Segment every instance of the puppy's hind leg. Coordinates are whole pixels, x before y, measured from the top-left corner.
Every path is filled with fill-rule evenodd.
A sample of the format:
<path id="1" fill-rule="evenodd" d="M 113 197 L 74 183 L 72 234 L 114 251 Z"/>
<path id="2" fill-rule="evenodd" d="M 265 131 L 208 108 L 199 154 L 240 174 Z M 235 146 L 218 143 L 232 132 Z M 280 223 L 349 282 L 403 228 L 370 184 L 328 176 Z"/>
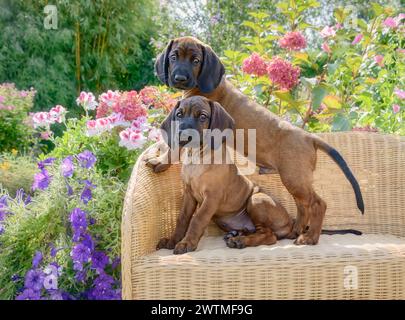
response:
<path id="1" fill-rule="evenodd" d="M 291 220 L 284 208 L 273 200 L 269 195 L 260 192 L 252 195 L 248 202 L 247 211 L 255 226 L 256 230 L 254 233 L 244 236 L 237 236 L 228 238 L 226 241 L 227 246 L 231 248 L 242 248 L 250 246 L 269 245 L 275 244 L 278 238 L 282 238 L 291 232 L 292 224 Z"/>

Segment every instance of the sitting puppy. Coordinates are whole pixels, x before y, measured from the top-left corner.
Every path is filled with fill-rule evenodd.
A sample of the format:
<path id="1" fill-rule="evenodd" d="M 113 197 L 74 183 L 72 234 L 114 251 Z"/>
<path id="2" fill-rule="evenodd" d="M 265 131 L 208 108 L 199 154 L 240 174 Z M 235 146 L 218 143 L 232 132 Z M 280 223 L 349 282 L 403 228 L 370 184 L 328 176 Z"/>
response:
<path id="1" fill-rule="evenodd" d="M 217 103 L 200 96 L 194 96 L 180 101 L 162 124 L 162 128 L 168 135 L 172 134 L 172 121 L 178 121 L 180 130 L 174 134 L 181 135 L 185 129 L 195 129 L 199 134 L 197 145 L 181 141 L 179 143 L 183 153 L 190 161 L 183 162 L 182 175 L 185 187 L 182 207 L 175 230 L 171 237 L 161 239 L 156 248 L 174 249 L 174 254 L 181 254 L 195 250 L 201 237 L 212 218 L 220 228 L 229 233 L 225 237 L 227 246 L 233 248 L 243 248 L 247 246 L 270 245 L 275 243 L 277 239 L 288 238 L 292 232 L 293 221 L 283 206 L 257 187 L 245 176 L 238 174 L 238 169 L 233 162 L 215 164 L 213 151 L 222 153 L 222 159 L 226 159 L 227 153 L 227 148 L 222 138 L 220 143 L 211 143 L 211 149 L 204 138 L 206 129 L 233 130 L 234 122 L 230 115 Z M 201 164 L 194 160 L 193 147 L 200 159 L 206 156 L 211 157 L 209 164 Z"/>

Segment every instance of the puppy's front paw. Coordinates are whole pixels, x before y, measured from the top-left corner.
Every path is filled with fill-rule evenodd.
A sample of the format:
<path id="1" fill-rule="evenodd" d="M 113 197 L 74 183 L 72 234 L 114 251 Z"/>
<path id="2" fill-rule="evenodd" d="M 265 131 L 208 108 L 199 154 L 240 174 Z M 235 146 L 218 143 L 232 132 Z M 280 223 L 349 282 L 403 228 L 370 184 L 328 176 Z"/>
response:
<path id="1" fill-rule="evenodd" d="M 182 241 L 178 243 L 177 244 L 174 249 L 173 253 L 176 254 L 183 254 L 188 252 L 195 251 L 197 245 L 193 245 L 193 244 L 187 241 Z"/>
<path id="2" fill-rule="evenodd" d="M 313 234 L 309 233 L 305 233 L 298 236 L 298 237 L 294 242 L 294 244 L 299 245 L 315 245 L 318 243 L 319 237 L 320 236 L 316 236 Z"/>
<path id="3" fill-rule="evenodd" d="M 235 248 L 242 249 L 246 247 L 246 245 L 243 238 L 244 237 L 238 236 L 234 237 L 231 237 L 226 240 L 226 245 L 230 248 Z"/>
<path id="4" fill-rule="evenodd" d="M 175 243 L 172 239 L 166 238 L 161 238 L 156 247 L 157 250 L 162 249 L 169 249 L 171 250 L 175 248 Z"/>

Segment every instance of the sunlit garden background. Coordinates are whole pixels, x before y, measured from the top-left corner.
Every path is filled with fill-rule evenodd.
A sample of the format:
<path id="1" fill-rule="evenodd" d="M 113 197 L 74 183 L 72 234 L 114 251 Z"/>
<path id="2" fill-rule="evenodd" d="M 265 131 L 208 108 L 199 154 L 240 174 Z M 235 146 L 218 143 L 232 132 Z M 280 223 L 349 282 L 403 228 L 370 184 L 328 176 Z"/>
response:
<path id="1" fill-rule="evenodd" d="M 172 91 L 160 84 L 154 74 L 154 59 L 171 38 L 192 35 L 211 45 L 225 64 L 227 77 L 242 91 L 284 119 L 312 132 L 346 131 L 352 130 L 405 135 L 405 41 L 405 12 L 398 1 L 291 0 L 287 1 L 253 0 L 191 0 L 53 1 L 57 11 L 57 23 L 51 19 L 52 12 L 45 8 L 49 1 L 0 0 L 0 157 L 0 299 L 120 299 L 120 227 L 124 193 L 134 163 L 145 148 L 160 139 L 157 127 L 181 96 L 181 92 Z"/>

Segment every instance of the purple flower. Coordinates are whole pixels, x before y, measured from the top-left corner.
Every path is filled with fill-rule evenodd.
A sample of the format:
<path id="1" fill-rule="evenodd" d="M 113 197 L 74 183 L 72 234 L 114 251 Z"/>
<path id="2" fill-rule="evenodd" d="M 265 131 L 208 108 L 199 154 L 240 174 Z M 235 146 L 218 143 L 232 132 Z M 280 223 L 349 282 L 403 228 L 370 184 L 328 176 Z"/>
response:
<path id="1" fill-rule="evenodd" d="M 82 192 L 80 197 L 84 204 L 87 204 L 92 198 L 92 193 L 90 188 L 85 187 Z"/>
<path id="2" fill-rule="evenodd" d="M 66 182 L 67 192 L 68 196 L 72 196 L 73 194 L 73 190 L 71 186 L 67 183 Z"/>
<path id="3" fill-rule="evenodd" d="M 64 300 L 64 297 L 62 292 L 58 290 L 50 290 L 48 291 L 50 296 L 49 295 L 50 300 Z"/>
<path id="4" fill-rule="evenodd" d="M 5 195 L 0 197 L 0 221 L 4 221 L 7 214 L 11 213 L 7 211 L 8 207 L 8 201 L 7 203 L 8 197 L 9 196 Z"/>
<path id="5" fill-rule="evenodd" d="M 96 269 L 97 270 L 104 270 L 105 266 L 109 263 L 109 259 L 107 255 L 104 253 L 100 251 L 95 251 L 92 256 L 92 268 Z"/>
<path id="6" fill-rule="evenodd" d="M 40 292 L 34 290 L 29 288 L 26 288 L 21 294 L 16 297 L 16 300 L 40 300 Z"/>
<path id="7" fill-rule="evenodd" d="M 22 280 L 22 277 L 16 274 L 14 274 L 11 278 L 11 280 L 14 282 L 18 282 L 21 278 Z"/>
<path id="8" fill-rule="evenodd" d="M 35 174 L 34 178 L 34 182 L 32 186 L 32 190 L 34 191 L 38 189 L 43 190 L 45 190 L 49 185 L 51 178 L 49 175 L 47 170 L 45 169 L 41 169 L 43 170 L 39 173 Z"/>
<path id="9" fill-rule="evenodd" d="M 87 180 L 80 180 L 80 184 L 85 184 L 86 186 L 86 187 L 94 189 L 96 186 L 97 185 L 92 184 L 91 181 L 90 181 L 86 179 Z"/>
<path id="10" fill-rule="evenodd" d="M 120 265 L 121 261 L 120 257 L 116 257 L 113 261 L 111 266 L 112 266 L 113 271 L 115 269 Z"/>
<path id="11" fill-rule="evenodd" d="M 84 234 L 83 237 L 82 244 L 89 248 L 91 252 L 93 252 L 95 247 L 95 245 L 94 241 L 91 236 L 90 234 Z"/>
<path id="12" fill-rule="evenodd" d="M 43 286 L 44 276 L 43 272 L 39 270 L 35 270 L 31 269 L 27 273 L 25 277 L 25 283 L 24 281 L 25 288 L 34 290 L 35 291 L 39 291 L 41 290 Z"/>
<path id="13" fill-rule="evenodd" d="M 41 170 L 45 169 L 45 166 L 51 165 L 56 159 L 57 158 L 51 157 L 49 158 L 48 158 L 44 160 L 37 163 L 39 169 Z"/>
<path id="14" fill-rule="evenodd" d="M 94 300 L 116 300 L 121 298 L 121 293 L 120 289 L 115 289 L 112 287 L 115 283 L 115 280 L 109 275 L 102 271 L 99 276 L 94 280 L 94 287 L 90 291 L 87 298 Z"/>
<path id="15" fill-rule="evenodd" d="M 83 264 L 80 262 L 74 262 L 73 266 L 73 270 L 78 271 L 83 271 Z"/>
<path id="16" fill-rule="evenodd" d="M 90 260 L 91 252 L 89 248 L 81 243 L 79 243 L 74 246 L 71 252 L 71 256 L 74 262 L 78 262 L 85 263 L 89 261 Z"/>
<path id="17" fill-rule="evenodd" d="M 37 268 L 42 261 L 43 257 L 42 253 L 40 251 L 36 251 L 36 252 L 33 258 L 32 262 L 32 266 L 33 268 Z"/>
<path id="18" fill-rule="evenodd" d="M 75 276 L 75 279 L 79 282 L 83 282 L 81 283 L 85 282 L 86 278 L 87 278 L 87 274 L 85 270 L 79 272 L 77 272 Z"/>
<path id="19" fill-rule="evenodd" d="M 73 156 L 69 156 L 64 159 L 63 160 L 61 165 L 62 175 L 65 177 L 71 177 L 73 176 L 74 168 L 73 160 Z"/>
<path id="20" fill-rule="evenodd" d="M 77 160 L 78 158 L 79 164 L 84 168 L 90 169 L 95 163 L 97 159 L 93 153 L 87 150 L 85 150 L 85 151 L 77 155 Z"/>
<path id="21" fill-rule="evenodd" d="M 82 210 L 79 208 L 74 208 L 71 212 L 70 217 L 70 221 L 73 229 L 75 233 L 80 233 L 80 234 L 86 230 L 87 226 L 87 221 L 86 212 Z"/>

